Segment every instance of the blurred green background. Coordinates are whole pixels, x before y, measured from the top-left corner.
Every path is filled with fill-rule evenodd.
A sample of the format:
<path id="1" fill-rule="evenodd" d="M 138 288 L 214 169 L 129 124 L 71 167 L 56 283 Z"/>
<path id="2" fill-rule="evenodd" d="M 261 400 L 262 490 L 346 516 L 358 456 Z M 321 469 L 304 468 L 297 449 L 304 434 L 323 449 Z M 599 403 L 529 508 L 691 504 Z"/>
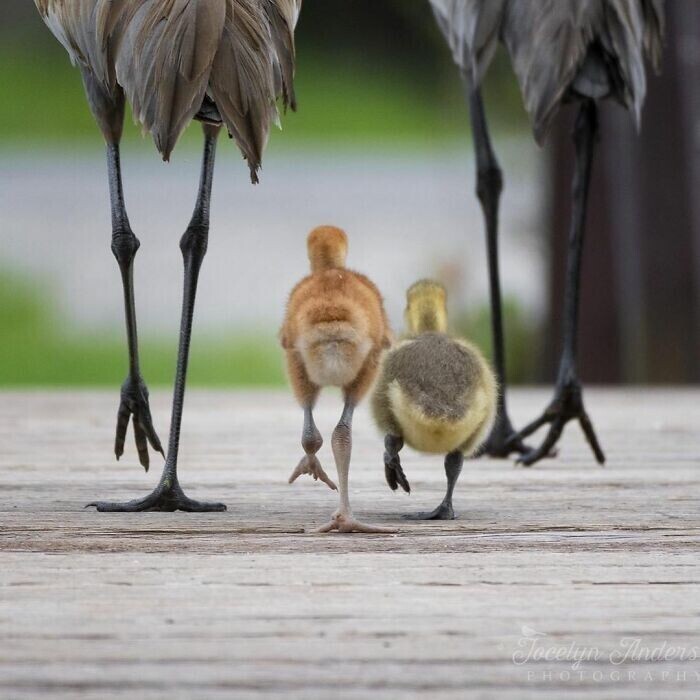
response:
<path id="1" fill-rule="evenodd" d="M 305 0 L 297 35 L 299 113 L 283 118 L 284 131 L 272 133 L 260 187 L 251 189 L 238 155 L 230 148 L 220 157 L 215 187 L 215 224 L 198 305 L 192 356 L 191 382 L 209 385 L 278 385 L 284 380 L 276 333 L 286 291 L 306 271 L 302 238 L 312 225 L 330 222 L 349 227 L 352 264 L 371 275 L 384 292 L 395 329 L 400 329 L 403 291 L 417 276 L 437 276 L 449 286 L 453 327 L 489 350 L 488 293 L 481 214 L 474 193 L 474 163 L 463 86 L 425 0 Z M 109 226 L 103 147 L 83 95 L 81 79 L 28 0 L 1 0 L 0 21 L 0 386 L 118 384 L 126 367 L 119 277 L 108 247 Z M 700 3 L 694 0 L 668 2 L 668 36 L 662 77 L 650 76 L 642 136 L 635 132 L 629 114 L 607 102 L 601 110 L 602 133 L 593 176 L 582 294 L 580 356 L 583 379 L 600 382 L 686 382 L 699 380 L 700 312 L 700 99 L 700 64 L 691 48 L 700 44 Z M 484 83 L 484 93 L 493 139 L 506 176 L 501 229 L 502 276 L 506 303 L 509 375 L 512 382 L 552 381 L 559 349 L 571 176 L 571 110 L 564 110 L 543 151 L 536 150 L 509 63 L 501 50 Z M 129 120 L 124 143 L 125 184 L 132 223 L 143 244 L 137 260 L 137 299 L 144 373 L 150 385 L 170 383 L 174 374 L 180 274 L 175 228 L 189 216 L 182 202 L 193 198 L 201 140 L 196 124 L 187 131 L 169 166 L 161 166 L 151 144 Z"/>
<path id="2" fill-rule="evenodd" d="M 297 33 L 298 53 L 297 90 L 301 109 L 284 121 L 284 132 L 274 132 L 269 149 L 280 153 L 301 151 L 404 154 L 449 152 L 453 147 L 468 148 L 470 139 L 461 83 L 426 3 L 401 0 L 378 3 L 371 0 L 307 0 Z M 79 76 L 61 47 L 42 24 L 31 1 L 3 0 L 0 44 L 0 158 L 7 162 L 80 150 L 99 160 L 99 137 L 85 101 Z M 72 327 L 54 304 L 50 280 L 27 279 L 0 258 L 0 385 L 98 385 L 119 382 L 125 370 L 125 350 L 121 327 L 95 330 Z M 277 385 L 285 380 L 274 336 L 244 327 L 196 338 L 192 353 L 191 383 L 209 385 Z M 503 60 L 497 60 L 486 92 L 495 133 L 524 134 L 527 126 L 514 83 Z M 172 380 L 175 350 L 172 338 L 145 334 L 141 344 L 143 369 L 150 384 L 165 384 Z M 525 323 L 520 321 L 517 302 L 511 300 L 507 311 L 517 339 L 511 346 L 513 375 L 522 379 L 532 372 L 533 353 L 520 351 L 530 345 Z M 487 347 L 489 340 L 487 307 L 460 312 L 456 325 Z M 152 149 L 130 120 L 123 139 L 125 151 Z M 199 129 L 192 125 L 177 148 L 196 154 L 200 147 Z M 112 281 L 115 295 L 120 295 L 116 273 Z M 471 183 L 464 181 L 465 198 L 471 195 Z"/>

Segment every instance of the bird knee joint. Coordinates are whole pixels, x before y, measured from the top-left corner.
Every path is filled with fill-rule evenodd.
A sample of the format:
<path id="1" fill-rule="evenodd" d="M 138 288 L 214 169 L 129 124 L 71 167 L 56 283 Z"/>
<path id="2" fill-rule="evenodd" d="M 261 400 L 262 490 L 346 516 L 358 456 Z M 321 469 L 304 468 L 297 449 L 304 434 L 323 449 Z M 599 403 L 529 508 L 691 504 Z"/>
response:
<path id="1" fill-rule="evenodd" d="M 140 242 L 136 236 L 130 231 L 114 233 L 112 237 L 111 249 L 116 259 L 120 265 L 129 265 L 133 260 L 140 246 Z"/>
<path id="2" fill-rule="evenodd" d="M 183 256 L 192 256 L 202 260 L 207 251 L 208 243 L 208 228 L 204 226 L 190 226 L 180 240 L 180 246 Z"/>
<path id="3" fill-rule="evenodd" d="M 349 425 L 345 423 L 339 423 L 334 430 L 332 437 L 332 442 L 334 446 L 345 447 L 349 446 L 351 441 L 351 430 Z"/>
<path id="4" fill-rule="evenodd" d="M 402 437 L 389 434 L 386 434 L 384 443 L 386 451 L 392 456 L 397 455 L 404 445 L 404 441 Z"/>
<path id="5" fill-rule="evenodd" d="M 497 165 L 493 164 L 479 169 L 477 176 L 477 195 L 481 201 L 490 196 L 498 196 L 502 192 L 503 186 L 503 176 L 501 168 Z"/>
<path id="6" fill-rule="evenodd" d="M 323 443 L 322 435 L 315 428 L 314 430 L 304 431 L 302 438 L 302 448 L 306 454 L 316 454 L 320 449 Z"/>

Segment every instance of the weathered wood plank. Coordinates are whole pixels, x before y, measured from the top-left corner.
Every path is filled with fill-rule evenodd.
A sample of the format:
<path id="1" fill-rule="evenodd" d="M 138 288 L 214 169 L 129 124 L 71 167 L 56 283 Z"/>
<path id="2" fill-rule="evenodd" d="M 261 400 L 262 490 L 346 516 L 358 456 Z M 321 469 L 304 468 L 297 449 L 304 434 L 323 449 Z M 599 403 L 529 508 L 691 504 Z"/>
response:
<path id="1" fill-rule="evenodd" d="M 158 464 L 144 476 L 131 449 L 119 465 L 110 456 L 116 395 L 111 392 L 0 393 L 0 673 L 0 697 L 128 697 L 278 697 L 284 693 L 303 698 L 492 697 L 698 697 L 700 660 L 632 660 L 617 666 L 609 660 L 632 637 L 651 650 L 662 645 L 700 650 L 700 391 L 624 391 L 590 391 L 586 397 L 609 456 L 608 467 L 597 467 L 574 426 L 568 429 L 560 457 L 526 471 L 503 461 L 474 461 L 466 466 L 454 501 L 461 518 L 449 524 L 403 522 L 400 514 L 435 506 L 445 488 L 441 460 L 405 452 L 404 465 L 415 492 L 409 497 L 391 493 L 383 482 L 382 446 L 365 412 L 358 414 L 351 481 L 353 505 L 364 521 L 397 525 L 399 534 L 388 536 L 310 534 L 335 508 L 335 494 L 315 482 L 286 485 L 286 478 L 298 459 L 301 415 L 286 393 L 190 392 L 185 418 L 181 472 L 183 484 L 196 496 L 222 499 L 230 506 L 227 514 L 98 514 L 81 507 L 96 497 L 124 498 L 144 493 L 157 479 Z M 513 662 L 524 634 L 543 633 L 537 648 L 597 649 L 600 656 L 573 672 L 572 660 Z M 527 391 L 514 394 L 513 409 L 518 421 L 533 416 L 547 400 L 546 391 Z M 319 407 L 318 427 L 328 436 L 340 411 L 338 397 L 328 396 Z M 167 425 L 169 394 L 153 395 L 154 417 L 162 432 Z M 328 439 L 320 456 L 333 473 Z"/>

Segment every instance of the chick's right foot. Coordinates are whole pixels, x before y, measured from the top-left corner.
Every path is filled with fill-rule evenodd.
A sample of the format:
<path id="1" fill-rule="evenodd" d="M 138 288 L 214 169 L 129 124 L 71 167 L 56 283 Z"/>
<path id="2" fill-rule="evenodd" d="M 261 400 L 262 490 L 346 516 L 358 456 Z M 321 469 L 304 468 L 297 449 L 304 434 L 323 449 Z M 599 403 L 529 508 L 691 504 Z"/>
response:
<path id="1" fill-rule="evenodd" d="M 367 525 L 356 520 L 352 514 L 340 511 L 336 511 L 331 520 L 316 531 L 318 533 L 328 533 L 334 531 L 345 534 L 350 533 L 381 534 L 396 534 L 397 531 L 393 529 Z"/>
<path id="2" fill-rule="evenodd" d="M 318 459 L 315 455 L 305 455 L 301 460 L 293 472 L 288 481 L 291 485 L 300 475 L 311 475 L 315 481 L 321 480 L 324 483 L 328 485 L 330 489 L 337 490 L 337 486 L 328 476 L 323 469 Z"/>

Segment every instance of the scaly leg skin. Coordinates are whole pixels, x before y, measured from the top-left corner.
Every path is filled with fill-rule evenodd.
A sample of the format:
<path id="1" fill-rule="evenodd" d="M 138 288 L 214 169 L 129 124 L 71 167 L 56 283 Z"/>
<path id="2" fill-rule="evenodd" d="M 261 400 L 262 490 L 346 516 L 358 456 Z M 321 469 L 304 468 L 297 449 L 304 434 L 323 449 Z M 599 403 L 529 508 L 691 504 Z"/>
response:
<path id="1" fill-rule="evenodd" d="M 316 455 L 323 443 L 322 437 L 315 424 L 313 417 L 313 404 L 307 404 L 304 408 L 304 426 L 302 436 L 302 446 L 305 452 L 305 456 L 301 460 L 287 482 L 291 485 L 299 476 L 307 474 L 312 476 L 316 482 L 320 480 L 326 484 L 333 490 L 337 490 L 337 486 L 327 475 L 323 469 Z"/>
<path id="2" fill-rule="evenodd" d="M 412 514 L 404 516 L 406 519 L 415 520 L 451 520 L 455 519 L 452 501 L 454 489 L 462 469 L 463 465 L 464 457 L 461 451 L 455 451 L 446 455 L 444 464 L 447 481 L 447 488 L 445 496 L 442 502 L 435 510 L 428 512 Z"/>
<path id="3" fill-rule="evenodd" d="M 216 146 L 219 128 L 205 124 L 205 142 L 201 180 L 197 202 L 191 222 L 180 243 L 185 268 L 181 326 L 172 411 L 171 429 L 168 454 L 160 482 L 154 491 L 147 497 L 126 502 L 95 502 L 88 505 L 102 512 L 137 512 L 154 510 L 167 511 L 181 510 L 191 512 L 219 512 L 227 509 L 223 503 L 199 502 L 186 497 L 179 484 L 177 474 L 177 462 L 194 310 L 199 272 L 207 249 L 209 226 L 209 212 Z"/>
<path id="4" fill-rule="evenodd" d="M 539 448 L 520 457 L 518 462 L 526 466 L 530 466 L 549 453 L 559 439 L 565 426 L 570 420 L 578 419 L 585 436 L 598 462 L 604 465 L 605 457 L 584 406 L 581 385 L 576 373 L 578 318 L 581 266 L 587 201 L 597 128 L 597 107 L 593 100 L 587 99 L 582 102 L 576 122 L 574 137 L 576 152 L 576 167 L 573 186 L 573 209 L 569 243 L 565 297 L 564 332 L 564 343 L 554 398 L 541 416 L 520 431 L 520 437 L 526 437 L 545 424 L 550 424 L 549 431 Z"/>
<path id="5" fill-rule="evenodd" d="M 506 402 L 506 366 L 498 249 L 499 204 L 503 186 L 503 175 L 492 146 L 480 90 L 472 86 L 469 76 L 465 73 L 464 78 L 467 89 L 473 137 L 477 163 L 477 195 L 482 207 L 486 231 L 490 288 L 493 353 L 493 363 L 499 387 L 496 421 L 490 435 L 479 451 L 478 456 L 487 455 L 504 459 L 514 452 L 524 454 L 530 451 L 513 427 L 508 414 Z"/>
<path id="6" fill-rule="evenodd" d="M 89 104 L 107 144 L 107 159 L 112 228 L 111 248 L 119 266 L 122 280 L 129 358 L 129 374 L 121 389 L 121 399 L 118 414 L 114 451 L 118 460 L 123 454 L 128 422 L 133 416 L 134 434 L 140 462 L 147 472 L 149 467 L 148 443 L 158 452 L 163 453 L 162 446 L 153 426 L 149 404 L 148 391 L 140 373 L 133 276 L 134 259 L 140 245 L 131 228 L 126 209 L 122 181 L 119 143 L 122 136 L 125 108 L 125 94 L 119 85 L 108 87 L 99 82 L 90 71 L 83 67 L 81 72 Z"/>
<path id="7" fill-rule="evenodd" d="M 348 483 L 349 479 L 349 469 L 352 447 L 352 419 L 354 411 L 354 405 L 352 401 L 346 399 L 344 410 L 341 418 L 333 433 L 332 440 L 332 447 L 338 473 L 340 502 L 340 507 L 333 515 L 330 521 L 317 530 L 318 533 L 327 533 L 333 531 L 337 531 L 341 533 L 350 533 L 393 534 L 395 530 L 367 525 L 358 521 L 353 516 L 349 501 Z"/>
<path id="8" fill-rule="evenodd" d="M 127 429 L 130 418 L 133 419 L 134 436 L 141 465 L 148 471 L 150 462 L 148 450 L 148 442 L 154 450 L 164 455 L 162 446 L 154 428 L 151 415 L 148 390 L 140 372 L 133 278 L 133 263 L 140 244 L 130 227 L 124 200 L 121 172 L 119 146 L 117 142 L 108 144 L 107 152 L 112 216 L 112 238 L 111 249 L 118 263 L 122 279 L 129 355 L 129 374 L 121 389 L 121 398 L 118 413 L 114 451 L 118 461 L 123 454 Z"/>

